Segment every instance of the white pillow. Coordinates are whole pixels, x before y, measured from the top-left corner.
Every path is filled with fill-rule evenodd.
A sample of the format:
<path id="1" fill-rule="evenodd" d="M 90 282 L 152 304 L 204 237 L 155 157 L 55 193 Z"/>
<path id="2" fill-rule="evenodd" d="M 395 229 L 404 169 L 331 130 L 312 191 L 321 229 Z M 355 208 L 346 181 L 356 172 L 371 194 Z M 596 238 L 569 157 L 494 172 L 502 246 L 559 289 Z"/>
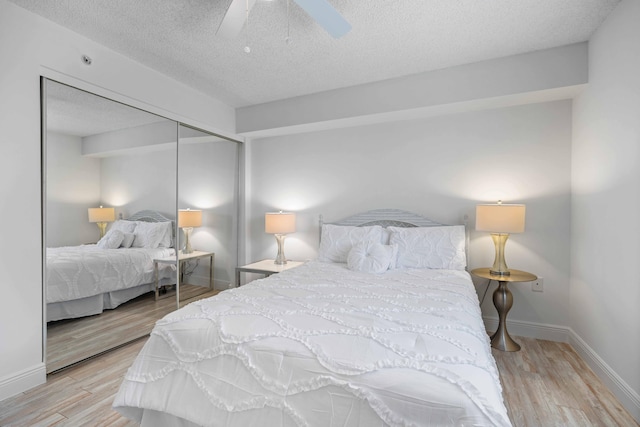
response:
<path id="1" fill-rule="evenodd" d="M 136 227 L 136 221 L 118 220 L 111 224 L 109 231 L 114 230 L 118 230 L 124 233 L 134 233 L 134 231 Z"/>
<path id="2" fill-rule="evenodd" d="M 346 263 L 349 252 L 355 244 L 365 241 L 381 242 L 382 238 L 382 226 L 376 226 L 359 227 L 351 226 L 340 226 L 329 224 L 323 224 L 321 232 L 321 241 L 319 249 L 319 260 L 326 262 L 335 262 Z"/>
<path id="3" fill-rule="evenodd" d="M 167 247 L 165 248 L 173 247 L 173 229 L 171 220 L 170 221 L 163 222 L 155 223 L 159 228 L 163 228 L 164 232 L 163 236 L 158 245 L 158 247 Z M 143 221 L 138 221 L 139 224 Z"/>
<path id="4" fill-rule="evenodd" d="M 398 254 L 396 264 L 398 268 L 420 268 L 464 270 L 466 266 L 465 243 L 465 226 L 459 226 L 425 227 L 408 228 L 388 227 L 391 232 L 390 244 L 398 244 Z"/>
<path id="5" fill-rule="evenodd" d="M 121 244 L 124 238 L 124 233 L 119 230 L 115 230 L 111 229 L 97 242 L 97 247 L 104 249 L 117 249 Z"/>
<path id="6" fill-rule="evenodd" d="M 350 251 L 347 258 L 347 265 L 350 270 L 363 272 L 380 274 L 388 270 L 391 263 L 392 258 L 395 253 L 395 247 L 388 245 L 384 245 L 378 242 L 360 242 L 354 245 Z"/>
<path id="7" fill-rule="evenodd" d="M 138 222 L 135 229 L 135 236 L 132 247 L 143 248 L 158 248 L 165 237 L 167 226 L 167 222 L 151 223 L 153 222 Z"/>
<path id="8" fill-rule="evenodd" d="M 123 233 L 124 237 L 120 247 L 126 248 L 130 248 L 132 245 L 135 238 L 135 234 L 133 233 Z"/>
<path id="9" fill-rule="evenodd" d="M 396 269 L 397 267 L 398 249 L 398 245 L 396 244 L 390 244 L 392 245 L 387 245 L 393 248 L 393 253 L 390 262 L 389 269 Z M 390 233 L 386 236 L 390 238 Z M 388 244 L 388 240 L 387 238 L 387 242 Z"/>

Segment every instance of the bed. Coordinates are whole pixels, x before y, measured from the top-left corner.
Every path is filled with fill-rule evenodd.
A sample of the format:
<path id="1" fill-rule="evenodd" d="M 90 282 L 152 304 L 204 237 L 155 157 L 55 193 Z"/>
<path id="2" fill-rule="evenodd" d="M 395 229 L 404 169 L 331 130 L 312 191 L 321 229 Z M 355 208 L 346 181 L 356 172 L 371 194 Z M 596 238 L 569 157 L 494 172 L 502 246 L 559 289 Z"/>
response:
<path id="1" fill-rule="evenodd" d="M 334 224 L 323 224 L 318 260 L 190 304 L 158 321 L 150 337 L 125 376 L 112 407 L 144 426 L 379 426 L 394 425 L 473 426 L 510 426 L 502 397 L 499 376 L 482 321 L 477 296 L 466 267 L 464 226 L 445 227 L 411 213 L 380 209 Z"/>
<path id="2" fill-rule="evenodd" d="M 172 220 L 157 212 L 146 210 L 135 214 L 126 220 L 119 220 L 113 223 L 103 238 L 96 244 L 67 247 L 47 248 L 46 257 L 46 280 L 47 322 L 87 316 L 101 313 L 104 309 L 113 309 L 123 303 L 155 289 L 155 277 L 152 259 L 175 256 L 173 224 Z M 159 285 L 175 284 L 176 274 L 174 265 L 163 264 L 159 270 Z"/>

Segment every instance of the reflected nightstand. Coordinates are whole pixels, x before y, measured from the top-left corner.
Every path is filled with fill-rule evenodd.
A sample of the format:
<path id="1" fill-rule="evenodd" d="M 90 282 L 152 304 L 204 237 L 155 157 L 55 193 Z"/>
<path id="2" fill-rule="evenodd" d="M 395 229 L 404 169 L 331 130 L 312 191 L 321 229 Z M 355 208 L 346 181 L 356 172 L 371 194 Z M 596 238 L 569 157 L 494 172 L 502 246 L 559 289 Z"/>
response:
<path id="1" fill-rule="evenodd" d="M 155 298 L 157 301 L 160 297 L 159 292 L 159 277 L 158 264 L 170 264 L 175 265 L 179 261 L 181 264 L 186 261 L 202 258 L 209 258 L 209 285 L 207 292 L 214 289 L 213 275 L 214 259 L 215 254 L 212 252 L 198 251 L 194 251 L 188 254 L 183 254 L 181 250 L 178 254 L 178 258 L 175 256 L 163 258 L 157 258 L 153 260 L 154 265 L 155 283 Z M 176 298 L 179 305 L 180 300 L 180 295 L 179 283 L 176 287 Z"/>
<path id="2" fill-rule="evenodd" d="M 513 296 L 511 292 L 508 288 L 508 283 L 529 282 L 537 280 L 537 276 L 527 272 L 518 270 L 510 269 L 510 275 L 495 275 L 490 273 L 489 268 L 479 268 L 471 271 L 471 275 L 490 280 L 495 280 L 499 284 L 493 294 L 493 301 L 499 315 L 499 323 L 497 331 L 491 337 L 491 346 L 502 351 L 519 351 L 521 346 L 511 338 L 507 330 L 506 321 L 507 315 L 513 304 Z"/>

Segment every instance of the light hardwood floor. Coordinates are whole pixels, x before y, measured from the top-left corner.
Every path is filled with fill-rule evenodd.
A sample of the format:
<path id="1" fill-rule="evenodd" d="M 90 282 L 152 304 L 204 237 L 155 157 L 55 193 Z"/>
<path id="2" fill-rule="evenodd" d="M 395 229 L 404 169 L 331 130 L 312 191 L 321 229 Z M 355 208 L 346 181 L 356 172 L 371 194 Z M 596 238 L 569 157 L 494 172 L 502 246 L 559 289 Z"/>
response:
<path id="1" fill-rule="evenodd" d="M 493 349 L 493 354 L 499 369 L 507 410 L 514 426 L 529 426 L 533 427 L 552 426 L 574 426 L 578 427 L 605 426 L 635 427 L 639 425 L 621 405 L 612 393 L 568 344 L 527 338 L 517 337 L 516 341 L 523 347 L 520 352 L 503 352 Z"/>
<path id="2" fill-rule="evenodd" d="M 637 423 L 621 406 L 610 392 L 567 344 L 517 337 L 517 341 L 523 346 L 520 352 L 510 353 L 493 350 L 500 371 L 506 405 L 514 427 L 526 426 L 537 427 L 557 426 L 570 427 L 609 426 L 638 427 Z M 0 402 L 0 426 L 50 426 L 54 425 L 77 426 L 136 426 L 111 409 L 112 400 L 126 371 L 147 339 L 143 338 L 132 343 L 49 376 L 47 383 L 22 394 Z"/>

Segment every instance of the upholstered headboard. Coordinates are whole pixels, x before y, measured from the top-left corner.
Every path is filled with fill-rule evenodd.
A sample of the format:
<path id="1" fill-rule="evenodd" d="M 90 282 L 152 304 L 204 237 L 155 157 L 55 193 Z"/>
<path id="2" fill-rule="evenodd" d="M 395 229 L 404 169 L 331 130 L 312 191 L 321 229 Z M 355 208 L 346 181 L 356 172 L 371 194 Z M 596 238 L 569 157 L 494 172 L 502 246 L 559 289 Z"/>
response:
<path id="1" fill-rule="evenodd" d="M 379 225 L 383 227 L 393 226 L 398 227 L 420 227 L 441 226 L 445 225 L 411 212 L 395 209 L 376 209 L 357 214 L 339 221 L 330 223 L 331 224 L 345 226 L 370 226 Z M 322 214 L 320 217 L 320 227 L 324 224 Z"/>
<path id="2" fill-rule="evenodd" d="M 418 214 L 407 211 L 396 209 L 376 209 L 357 214 L 335 222 L 325 224 L 330 224 L 344 226 L 354 226 L 358 227 L 379 225 L 385 228 L 390 226 L 397 227 L 433 227 L 450 225 L 437 222 Z M 466 214 L 464 220 L 465 230 L 465 252 L 466 258 L 468 261 L 468 254 L 469 234 L 466 226 L 467 218 Z M 319 240 L 322 236 L 322 225 L 325 223 L 321 214 L 319 220 L 320 229 Z"/>

